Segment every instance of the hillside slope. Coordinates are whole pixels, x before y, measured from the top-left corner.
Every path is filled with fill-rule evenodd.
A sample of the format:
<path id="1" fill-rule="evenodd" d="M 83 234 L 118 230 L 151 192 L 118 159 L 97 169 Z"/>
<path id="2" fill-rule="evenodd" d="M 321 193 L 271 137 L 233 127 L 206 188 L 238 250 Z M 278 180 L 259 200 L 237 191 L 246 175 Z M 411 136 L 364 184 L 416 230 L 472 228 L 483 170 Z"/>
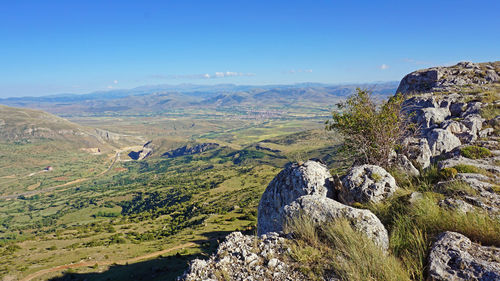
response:
<path id="1" fill-rule="evenodd" d="M 130 143 L 130 139 L 123 135 L 117 134 L 102 130 L 84 127 L 52 114 L 38 110 L 11 107 L 0 105 L 0 142 L 14 142 L 27 143 L 41 141 L 63 141 L 72 144 L 76 147 L 83 148 L 98 148 L 102 150 L 108 150 L 115 146 L 125 145 Z M 138 141 L 132 138 L 133 143 Z"/>

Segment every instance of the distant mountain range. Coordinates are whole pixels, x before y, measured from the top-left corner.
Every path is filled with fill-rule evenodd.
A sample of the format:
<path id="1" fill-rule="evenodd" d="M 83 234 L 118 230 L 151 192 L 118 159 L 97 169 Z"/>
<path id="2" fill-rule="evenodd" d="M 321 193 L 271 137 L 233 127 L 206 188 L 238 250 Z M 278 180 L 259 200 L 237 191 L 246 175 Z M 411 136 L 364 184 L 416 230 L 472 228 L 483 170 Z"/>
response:
<path id="1" fill-rule="evenodd" d="M 166 112 L 181 108 L 207 108 L 234 107 L 279 108 L 292 106 L 297 107 L 315 107 L 328 108 L 346 96 L 354 92 L 355 88 L 366 88 L 372 90 L 375 95 L 386 96 L 394 94 L 399 82 L 382 82 L 376 83 L 333 85 L 314 83 L 306 83 L 291 85 L 248 86 L 228 84 L 210 85 L 195 85 L 191 84 L 143 86 L 131 89 L 103 91 L 80 95 L 72 94 L 65 94 L 37 97 L 20 97 L 0 99 L 0 104 L 11 106 L 40 109 L 59 115 L 97 115 L 112 112 L 118 114 L 138 114 L 156 112 Z"/>

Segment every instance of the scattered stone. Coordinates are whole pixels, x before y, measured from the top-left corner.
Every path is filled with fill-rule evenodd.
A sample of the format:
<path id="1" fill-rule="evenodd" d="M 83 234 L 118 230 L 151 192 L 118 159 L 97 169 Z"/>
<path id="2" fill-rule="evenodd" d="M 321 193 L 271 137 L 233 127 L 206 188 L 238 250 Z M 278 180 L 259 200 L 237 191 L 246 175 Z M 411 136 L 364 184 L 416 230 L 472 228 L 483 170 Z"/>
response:
<path id="1" fill-rule="evenodd" d="M 428 167 L 431 163 L 432 152 L 431 151 L 428 142 L 426 138 L 416 138 L 410 137 L 405 139 L 404 143 L 408 148 L 408 153 L 409 157 L 423 169 Z"/>
<path id="2" fill-rule="evenodd" d="M 244 235 L 239 232 L 233 232 L 227 236 L 225 241 L 219 245 L 217 252 L 207 260 L 194 259 L 191 263 L 188 270 L 177 280 L 194 281 L 203 280 L 207 281 L 228 280 L 276 280 L 281 281 L 304 280 L 308 279 L 301 273 L 296 271 L 289 265 L 280 259 L 287 253 L 288 249 L 285 238 L 281 237 L 276 233 L 269 233 L 260 237 Z"/>
<path id="3" fill-rule="evenodd" d="M 420 192 L 413 192 L 410 194 L 409 201 L 412 205 L 413 204 L 422 199 L 423 199 L 423 194 Z"/>
<path id="4" fill-rule="evenodd" d="M 485 138 L 492 134 L 494 131 L 494 129 L 492 128 L 488 128 L 484 129 L 478 132 L 478 137 L 481 138 Z"/>

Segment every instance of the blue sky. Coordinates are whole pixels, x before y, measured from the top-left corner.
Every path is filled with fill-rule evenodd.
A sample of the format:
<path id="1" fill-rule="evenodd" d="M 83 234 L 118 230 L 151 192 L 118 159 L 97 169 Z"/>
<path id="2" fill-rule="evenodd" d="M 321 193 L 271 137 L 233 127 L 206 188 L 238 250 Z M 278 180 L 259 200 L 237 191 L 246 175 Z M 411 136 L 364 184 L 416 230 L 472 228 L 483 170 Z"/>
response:
<path id="1" fill-rule="evenodd" d="M 20 1 L 2 1 L 0 8 L 0 96 L 33 96 L 62 93 L 84 93 L 99 90 L 136 87 L 141 85 L 190 83 L 201 84 L 233 83 L 238 84 L 267 84 L 313 82 L 334 83 L 400 80 L 406 73 L 429 66 L 451 64 L 462 60 L 479 61 L 500 60 L 500 1 L 493 0 L 349 1 L 319 0 L 297 1 L 259 1 L 206 1 L 183 0 L 175 1 Z"/>

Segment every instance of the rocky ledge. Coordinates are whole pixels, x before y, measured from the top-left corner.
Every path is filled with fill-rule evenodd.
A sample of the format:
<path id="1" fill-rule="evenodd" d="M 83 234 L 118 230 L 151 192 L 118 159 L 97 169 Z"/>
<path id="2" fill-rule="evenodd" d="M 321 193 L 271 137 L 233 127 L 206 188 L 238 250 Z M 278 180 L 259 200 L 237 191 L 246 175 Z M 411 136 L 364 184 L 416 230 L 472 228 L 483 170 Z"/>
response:
<path id="1" fill-rule="evenodd" d="M 471 85 L 482 85 L 500 82 L 500 62 L 477 63 L 467 62 L 462 62 L 453 66 L 445 67 L 436 67 L 415 71 L 405 76 L 402 80 L 396 92 L 407 93 L 416 93 L 436 91 L 451 91 L 460 90 L 460 87 Z"/>

